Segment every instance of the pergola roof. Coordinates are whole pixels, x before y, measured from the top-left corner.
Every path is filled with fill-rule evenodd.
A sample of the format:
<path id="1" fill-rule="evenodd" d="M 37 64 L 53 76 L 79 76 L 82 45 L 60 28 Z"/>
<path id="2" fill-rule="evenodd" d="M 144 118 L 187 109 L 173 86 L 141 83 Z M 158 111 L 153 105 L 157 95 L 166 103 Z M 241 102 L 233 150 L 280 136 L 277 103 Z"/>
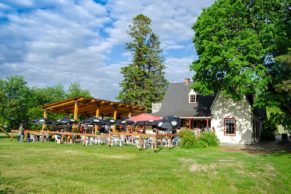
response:
<path id="1" fill-rule="evenodd" d="M 78 114 L 90 115 L 94 114 L 94 116 L 98 107 L 101 115 L 104 116 L 112 116 L 112 115 L 116 110 L 118 115 L 126 115 L 129 113 L 133 114 L 137 114 L 145 112 L 145 107 L 127 104 L 105 100 L 92 98 L 80 97 L 73 97 L 75 98 L 71 98 L 64 100 L 44 105 L 42 108 L 48 112 L 61 113 L 74 113 L 75 104 L 77 104 L 78 108 Z"/>

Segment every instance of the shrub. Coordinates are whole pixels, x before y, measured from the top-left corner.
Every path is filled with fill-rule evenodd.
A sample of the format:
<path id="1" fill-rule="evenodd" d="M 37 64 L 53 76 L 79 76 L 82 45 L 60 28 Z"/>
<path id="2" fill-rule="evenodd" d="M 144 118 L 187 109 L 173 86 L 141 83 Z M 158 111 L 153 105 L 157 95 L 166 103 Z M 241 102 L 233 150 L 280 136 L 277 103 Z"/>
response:
<path id="1" fill-rule="evenodd" d="M 189 130 L 185 129 L 187 130 L 181 130 L 179 134 L 181 135 L 180 147 L 185 148 L 203 147 L 203 148 L 211 146 L 218 146 L 219 142 L 219 141 L 215 134 L 210 132 L 201 132 L 200 135 L 199 139 L 197 139 L 193 131 Z"/>
<path id="2" fill-rule="evenodd" d="M 213 146 L 218 146 L 219 142 L 219 141 L 215 134 L 210 132 L 201 132 L 200 134 L 199 143 L 202 147 Z"/>
<path id="3" fill-rule="evenodd" d="M 189 130 L 185 129 L 187 130 L 181 130 L 179 134 L 181 135 L 180 147 L 181 146 L 183 148 L 191 148 L 196 146 L 197 144 L 197 140 L 193 131 Z"/>
<path id="4" fill-rule="evenodd" d="M 208 147 L 208 144 L 204 141 L 198 140 L 196 147 L 204 148 Z"/>

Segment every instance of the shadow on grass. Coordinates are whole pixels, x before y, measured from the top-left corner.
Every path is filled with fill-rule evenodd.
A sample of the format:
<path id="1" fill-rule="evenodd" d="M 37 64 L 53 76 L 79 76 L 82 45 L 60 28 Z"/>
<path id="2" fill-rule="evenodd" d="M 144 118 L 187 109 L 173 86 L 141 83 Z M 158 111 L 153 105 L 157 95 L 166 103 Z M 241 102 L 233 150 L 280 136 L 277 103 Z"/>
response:
<path id="1" fill-rule="evenodd" d="M 267 142 L 262 142 L 258 144 L 251 145 L 245 146 L 247 147 L 241 150 L 243 150 L 249 153 L 254 154 L 272 154 L 291 153 L 291 142 L 285 141 L 275 142 L 277 141 L 271 141 Z"/>
<path id="2" fill-rule="evenodd" d="M 4 136 L 0 136 L 0 139 L 10 139 L 10 136 L 5 136 L 7 135 Z M 13 138 L 17 138 L 17 136 L 13 136 Z"/>
<path id="3" fill-rule="evenodd" d="M 24 177 L 12 177 L 14 178 L 8 177 L 10 178 L 3 176 L 0 172 L 0 194 L 16 193 L 20 192 L 16 190 L 15 189 L 14 183 L 17 182 L 25 182 L 25 181 L 30 179 L 31 177 L 28 176 Z"/>
<path id="4" fill-rule="evenodd" d="M 162 147 L 159 147 L 153 151 L 156 153 L 159 153 L 163 148 Z"/>
<path id="5" fill-rule="evenodd" d="M 275 156 L 290 155 L 291 151 L 289 150 L 262 150 L 246 149 L 241 149 L 241 150 L 246 152 L 250 154 L 256 155 L 260 154 L 261 155 L 271 154 L 271 155 Z"/>

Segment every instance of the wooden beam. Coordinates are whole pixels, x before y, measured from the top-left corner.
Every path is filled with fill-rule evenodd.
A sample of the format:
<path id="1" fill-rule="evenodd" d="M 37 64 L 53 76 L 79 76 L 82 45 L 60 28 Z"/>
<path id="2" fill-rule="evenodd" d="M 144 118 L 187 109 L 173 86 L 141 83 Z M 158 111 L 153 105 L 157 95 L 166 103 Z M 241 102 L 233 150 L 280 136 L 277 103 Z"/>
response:
<path id="1" fill-rule="evenodd" d="M 98 118 L 100 117 L 100 110 L 99 105 L 97 105 L 96 112 L 95 116 Z M 95 135 L 96 135 L 99 129 L 98 125 L 95 125 Z"/>
<path id="2" fill-rule="evenodd" d="M 73 118 L 74 120 L 78 120 L 78 107 L 79 109 L 78 105 L 78 101 L 76 99 L 74 106 L 74 114 Z M 76 131 L 77 127 L 77 124 L 74 124 L 73 127 L 73 131 Z"/>
<path id="3" fill-rule="evenodd" d="M 42 136 L 41 135 L 42 139 L 42 143 L 44 143 L 44 129 L 48 126 L 45 124 L 43 124 L 41 132 Z M 48 110 L 44 109 L 43 117 L 46 119 L 47 119 L 47 111 Z"/>
<path id="4" fill-rule="evenodd" d="M 96 116 L 97 118 L 100 117 L 100 109 L 98 105 L 96 111 Z"/>
<path id="5" fill-rule="evenodd" d="M 59 101 L 47 104 L 46 103 L 43 107 L 43 109 L 47 109 L 49 107 L 53 107 L 51 106 L 62 104 L 67 102 L 71 102 L 79 98 L 77 97 L 73 97 L 75 98 L 71 98 Z"/>
<path id="6" fill-rule="evenodd" d="M 115 108 L 114 110 L 113 117 L 115 121 L 117 118 L 117 108 Z M 113 132 L 116 132 L 116 125 L 114 125 L 113 128 Z"/>
<path id="7" fill-rule="evenodd" d="M 71 101 L 67 102 L 55 105 L 47 107 L 46 109 L 58 108 L 59 107 L 60 108 L 66 106 L 75 104 L 74 103 L 74 101 Z"/>
<path id="8" fill-rule="evenodd" d="M 72 119 L 77 120 L 78 118 L 78 101 L 75 101 L 74 108 L 74 118 Z"/>
<path id="9" fill-rule="evenodd" d="M 128 114 L 128 118 L 130 118 L 132 116 L 132 112 L 130 111 Z"/>
<path id="10" fill-rule="evenodd" d="M 47 119 L 47 111 L 48 110 L 44 109 L 43 116 L 43 118 Z M 47 127 L 46 124 L 43 124 L 42 127 L 42 131 Z"/>
<path id="11" fill-rule="evenodd" d="M 91 109 L 89 110 L 94 110 L 95 112 L 96 108 L 96 105 L 99 105 L 101 109 L 101 102 L 100 104 L 96 102 L 92 102 L 90 101 L 86 103 L 84 103 L 80 106 L 79 107 L 79 112 L 81 112 Z"/>

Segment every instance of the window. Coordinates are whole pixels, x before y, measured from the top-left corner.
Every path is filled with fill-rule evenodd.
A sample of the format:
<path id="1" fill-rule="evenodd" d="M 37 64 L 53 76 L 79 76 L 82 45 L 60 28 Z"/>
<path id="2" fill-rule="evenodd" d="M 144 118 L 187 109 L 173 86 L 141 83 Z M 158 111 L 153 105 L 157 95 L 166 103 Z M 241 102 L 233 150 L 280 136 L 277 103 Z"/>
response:
<path id="1" fill-rule="evenodd" d="M 225 118 L 224 121 L 225 134 L 228 135 L 235 135 L 236 133 L 236 122 L 235 118 Z"/>
<path id="2" fill-rule="evenodd" d="M 197 93 L 192 89 L 189 93 L 189 103 L 196 103 Z"/>
<path id="3" fill-rule="evenodd" d="M 189 102 L 191 103 L 195 103 L 196 101 L 196 95 L 189 95 Z"/>

